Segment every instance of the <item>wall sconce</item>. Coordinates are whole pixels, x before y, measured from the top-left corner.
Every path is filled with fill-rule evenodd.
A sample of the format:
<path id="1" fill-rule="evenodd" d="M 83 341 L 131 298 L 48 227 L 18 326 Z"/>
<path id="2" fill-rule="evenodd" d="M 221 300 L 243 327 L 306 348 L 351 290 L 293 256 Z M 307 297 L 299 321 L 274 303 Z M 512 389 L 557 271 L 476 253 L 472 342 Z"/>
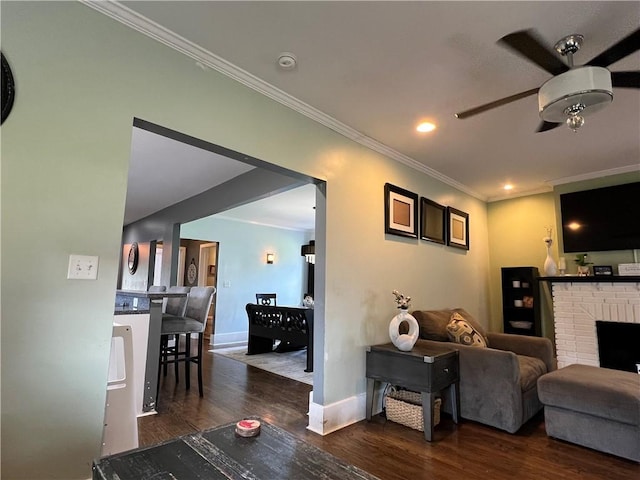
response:
<path id="1" fill-rule="evenodd" d="M 315 241 L 311 240 L 308 245 L 303 245 L 301 248 L 301 255 L 305 257 L 305 261 L 308 263 L 315 264 Z"/>
<path id="2" fill-rule="evenodd" d="M 274 263 L 275 255 L 274 253 L 267 253 L 266 258 L 266 263 L 268 264 L 272 264 Z"/>

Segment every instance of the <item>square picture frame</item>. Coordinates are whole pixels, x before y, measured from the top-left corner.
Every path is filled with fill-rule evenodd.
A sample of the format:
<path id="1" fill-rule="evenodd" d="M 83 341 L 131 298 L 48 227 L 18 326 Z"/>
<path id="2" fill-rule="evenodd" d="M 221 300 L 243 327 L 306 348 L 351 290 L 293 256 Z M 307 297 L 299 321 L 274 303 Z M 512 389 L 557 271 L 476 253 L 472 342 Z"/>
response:
<path id="1" fill-rule="evenodd" d="M 469 214 L 453 207 L 447 207 L 447 245 L 452 247 L 469 250 Z"/>
<path id="2" fill-rule="evenodd" d="M 412 238 L 418 238 L 418 195 L 400 187 L 387 183 L 384 185 L 385 217 L 385 233 Z"/>
<path id="3" fill-rule="evenodd" d="M 420 202 L 420 238 L 435 243 L 442 244 L 446 244 L 446 207 L 422 196 Z"/>
<path id="4" fill-rule="evenodd" d="M 594 276 L 612 276 L 613 274 L 613 270 L 612 266 L 599 265 L 595 265 L 591 268 L 593 268 L 593 272 Z"/>

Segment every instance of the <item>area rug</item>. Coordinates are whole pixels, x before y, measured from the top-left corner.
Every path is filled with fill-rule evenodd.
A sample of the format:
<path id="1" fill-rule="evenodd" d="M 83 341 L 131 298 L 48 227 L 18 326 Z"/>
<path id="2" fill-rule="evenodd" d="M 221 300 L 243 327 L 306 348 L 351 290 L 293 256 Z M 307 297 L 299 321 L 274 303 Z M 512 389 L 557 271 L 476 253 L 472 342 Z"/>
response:
<path id="1" fill-rule="evenodd" d="M 305 383 L 309 385 L 313 385 L 313 373 L 304 371 L 306 367 L 306 349 L 282 353 L 274 352 L 252 355 L 246 355 L 247 350 L 246 346 L 210 350 L 213 354 L 221 355 L 264 370 L 298 381 Z"/>

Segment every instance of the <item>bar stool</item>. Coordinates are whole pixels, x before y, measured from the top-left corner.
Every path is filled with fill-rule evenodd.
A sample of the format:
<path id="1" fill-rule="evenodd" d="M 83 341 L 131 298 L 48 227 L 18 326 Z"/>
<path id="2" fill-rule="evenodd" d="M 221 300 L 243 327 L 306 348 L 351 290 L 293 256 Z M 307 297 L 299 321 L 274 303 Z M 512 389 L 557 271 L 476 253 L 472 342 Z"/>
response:
<path id="1" fill-rule="evenodd" d="M 205 330 L 208 314 L 216 289 L 211 287 L 192 287 L 186 299 L 186 307 L 182 315 L 176 315 L 167 311 L 162 317 L 162 329 L 160 361 L 161 366 L 166 369 L 167 364 L 173 363 L 176 370 L 176 382 L 178 382 L 177 368 L 178 362 L 185 362 L 186 389 L 190 389 L 190 363 L 196 363 L 198 367 L 198 376 L 199 396 L 203 397 L 202 374 L 202 354 L 203 334 Z M 191 347 L 191 334 L 198 334 L 197 352 L 194 356 Z M 180 352 L 179 343 L 180 335 L 185 335 L 185 349 Z M 175 344 L 172 348 L 168 346 L 168 340 L 171 335 L 175 335 Z"/>
<path id="2" fill-rule="evenodd" d="M 163 318 L 180 317 L 184 316 L 185 314 L 187 302 L 187 296 L 182 297 L 165 298 L 163 309 Z M 164 360 L 161 364 L 164 376 L 167 376 L 167 356 L 176 349 L 179 341 L 179 335 L 174 335 L 174 346 L 169 346 L 169 341 L 170 337 L 167 335 L 161 335 L 161 355 L 164 355 Z M 185 286 L 170 286 L 166 293 L 184 293 L 189 294 L 191 287 Z M 175 367 L 175 373 L 176 381 L 178 381 L 178 365 L 176 362 Z"/>

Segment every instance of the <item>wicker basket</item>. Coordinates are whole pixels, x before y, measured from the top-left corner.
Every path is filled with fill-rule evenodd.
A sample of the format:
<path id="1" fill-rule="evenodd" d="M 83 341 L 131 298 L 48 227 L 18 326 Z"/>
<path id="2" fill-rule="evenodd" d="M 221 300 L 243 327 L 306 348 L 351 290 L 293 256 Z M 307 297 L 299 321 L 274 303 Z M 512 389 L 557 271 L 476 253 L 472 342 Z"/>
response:
<path id="1" fill-rule="evenodd" d="M 424 431 L 422 402 L 421 393 L 405 390 L 391 391 L 385 396 L 386 404 L 386 415 L 387 419 L 419 431 Z M 434 402 L 433 426 L 435 427 L 440 421 L 440 413 L 441 399 L 437 398 Z"/>

